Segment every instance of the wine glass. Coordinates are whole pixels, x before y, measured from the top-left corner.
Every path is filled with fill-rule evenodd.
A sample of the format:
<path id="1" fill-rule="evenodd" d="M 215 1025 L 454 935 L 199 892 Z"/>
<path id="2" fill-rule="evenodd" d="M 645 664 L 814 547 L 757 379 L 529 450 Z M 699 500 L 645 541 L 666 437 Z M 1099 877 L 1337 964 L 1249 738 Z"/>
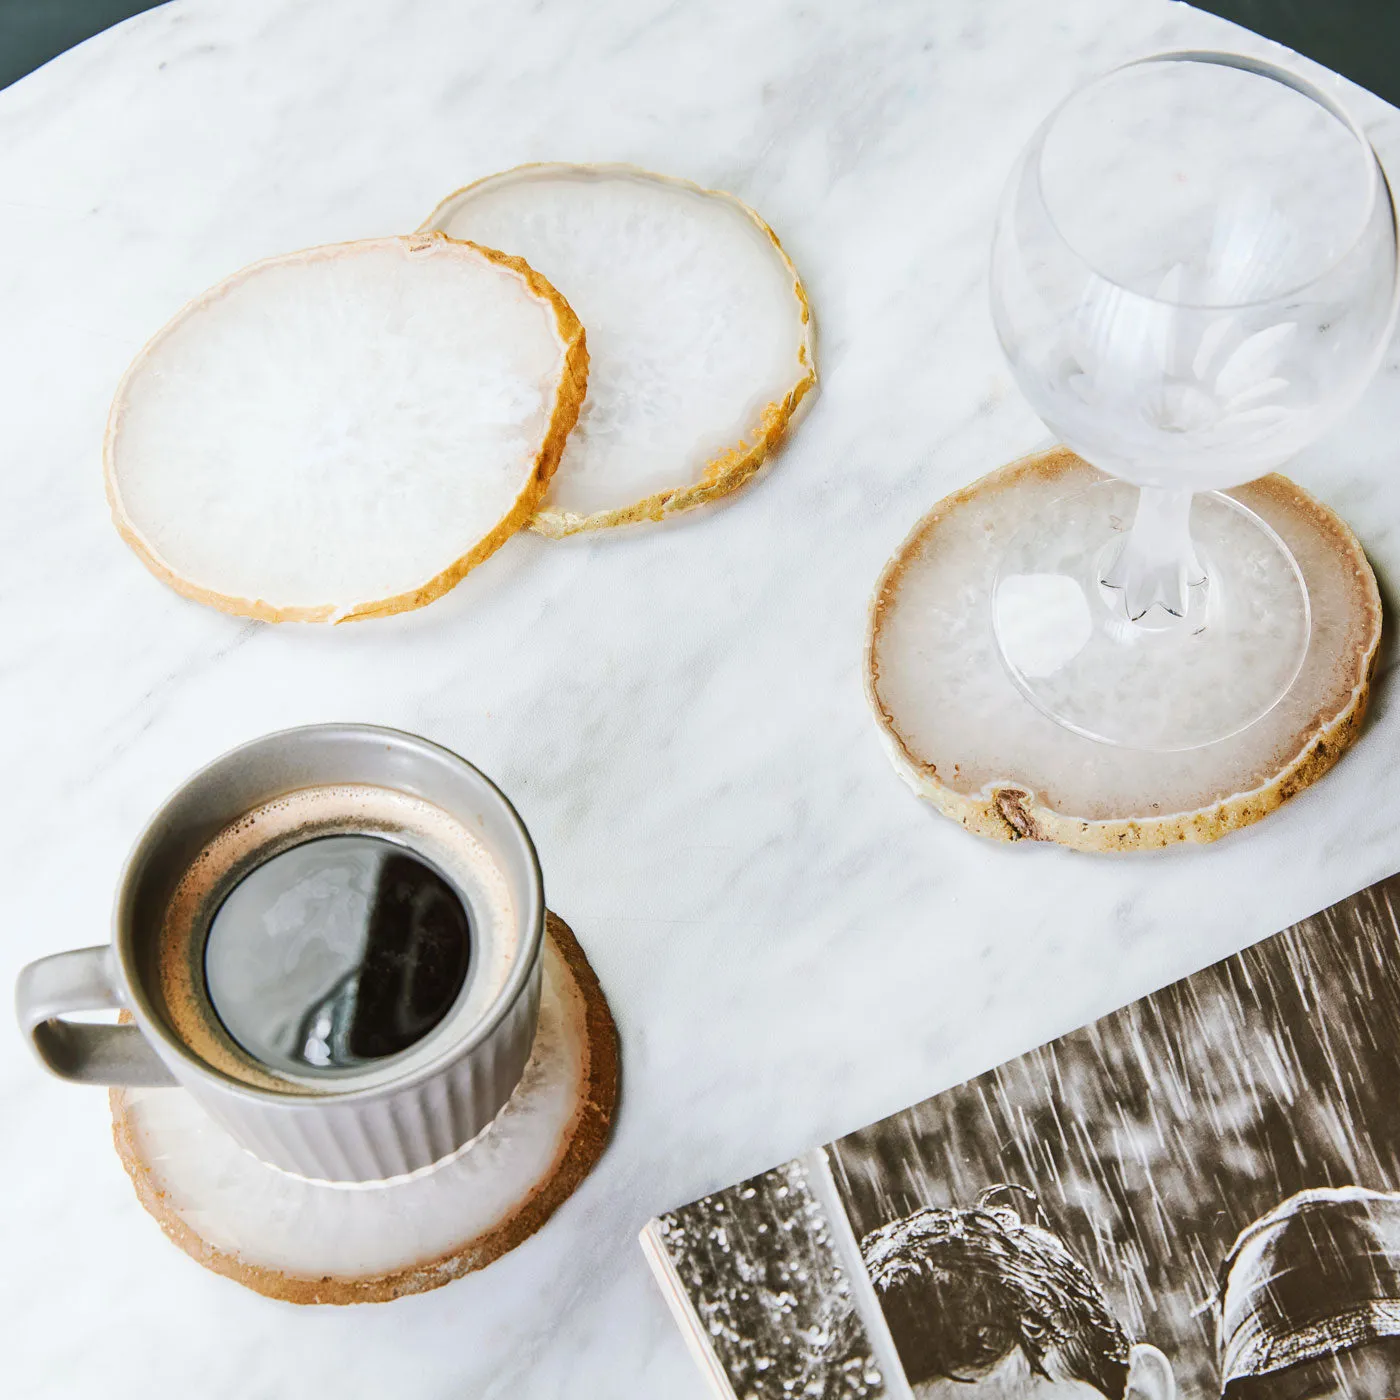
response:
<path id="1" fill-rule="evenodd" d="M 1009 541 L 994 587 L 992 617 L 1001 658 L 1017 687 L 1049 717 L 1086 737 L 1131 748 L 1170 751 L 1196 748 L 1238 733 L 1267 713 L 1292 686 L 1308 648 L 1311 626 L 1306 584 L 1287 546 L 1261 518 L 1220 491 L 1259 477 L 1289 459 L 1353 403 L 1373 373 L 1390 335 L 1397 301 L 1396 216 L 1385 174 L 1359 126 L 1329 92 L 1270 62 L 1217 52 L 1179 52 L 1127 63 L 1076 92 L 1045 120 L 1018 161 L 1003 195 L 993 245 L 990 294 L 996 330 L 1020 388 L 1047 425 L 1081 457 L 1113 478 L 1056 501 Z"/>

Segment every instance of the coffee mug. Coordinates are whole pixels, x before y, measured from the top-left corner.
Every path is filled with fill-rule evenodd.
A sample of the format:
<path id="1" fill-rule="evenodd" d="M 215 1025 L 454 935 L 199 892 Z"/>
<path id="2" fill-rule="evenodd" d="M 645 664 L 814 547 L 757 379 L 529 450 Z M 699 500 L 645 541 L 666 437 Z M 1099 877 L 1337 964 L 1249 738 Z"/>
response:
<path id="1" fill-rule="evenodd" d="M 52 955 L 24 967 L 17 984 L 17 1012 L 39 1060 L 59 1077 L 88 1084 L 178 1086 L 189 1092 L 234 1139 L 267 1163 L 312 1180 L 376 1182 L 414 1173 L 451 1155 L 489 1125 L 512 1094 L 529 1058 L 538 1021 L 545 911 L 542 874 L 530 835 L 504 794 L 476 768 L 446 749 L 404 732 L 364 725 L 328 724 L 277 732 L 232 750 L 193 776 L 156 813 L 138 840 L 119 880 L 111 944 Z M 108 1025 L 64 1020 L 66 1013 L 113 1008 L 129 1011 L 131 1024 Z M 347 943 L 344 910 L 354 908 L 357 943 Z M 296 998 L 302 984 L 320 988 L 304 1007 Z"/>

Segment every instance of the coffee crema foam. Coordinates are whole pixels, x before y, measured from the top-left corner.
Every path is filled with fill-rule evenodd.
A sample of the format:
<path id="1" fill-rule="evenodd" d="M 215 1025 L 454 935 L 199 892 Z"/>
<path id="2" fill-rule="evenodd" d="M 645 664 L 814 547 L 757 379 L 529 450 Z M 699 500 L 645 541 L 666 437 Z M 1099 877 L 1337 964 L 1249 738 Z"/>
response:
<path id="1" fill-rule="evenodd" d="M 412 1058 L 421 1046 L 475 1024 L 500 993 L 516 960 L 519 938 L 518 920 L 506 878 L 488 849 L 461 821 L 433 803 L 404 792 L 372 785 L 346 784 L 303 788 L 255 807 L 219 832 L 191 863 L 167 903 L 159 941 L 159 983 L 170 1028 L 201 1060 L 229 1077 L 252 1086 L 281 1093 L 327 1095 L 343 1091 L 334 1079 L 293 1077 L 271 1070 L 235 1042 L 211 1006 L 205 981 L 204 956 L 209 927 L 227 894 L 251 871 L 278 854 L 320 837 L 361 834 L 387 837 L 428 859 L 454 884 L 470 910 L 473 936 L 470 967 L 462 997 L 437 1028 L 396 1058 Z"/>

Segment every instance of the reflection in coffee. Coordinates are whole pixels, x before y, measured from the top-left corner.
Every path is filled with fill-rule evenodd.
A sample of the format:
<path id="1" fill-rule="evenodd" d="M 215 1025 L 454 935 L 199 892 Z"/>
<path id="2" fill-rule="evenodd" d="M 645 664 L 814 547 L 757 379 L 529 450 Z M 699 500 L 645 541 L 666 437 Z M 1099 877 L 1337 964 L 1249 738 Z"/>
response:
<path id="1" fill-rule="evenodd" d="M 353 1092 L 370 1075 L 407 1073 L 436 1054 L 437 1036 L 464 1033 L 490 1011 L 516 962 L 517 918 L 504 874 L 486 847 L 461 820 L 417 796 L 372 785 L 344 785 L 303 788 L 267 802 L 220 831 L 195 858 L 168 899 L 159 942 L 158 988 L 161 1014 L 174 1034 L 206 1065 L 255 1088 L 284 1093 Z"/>
<path id="2" fill-rule="evenodd" d="M 453 1007 L 466 981 L 471 952 L 471 918 L 465 901 L 442 873 L 416 853 L 384 837 L 360 834 L 323 837 L 290 848 L 254 867 L 225 897 L 211 921 L 205 949 L 205 981 L 212 1008 L 236 1043 L 264 1065 L 303 1074 L 358 1068 L 410 1048 L 436 1027 Z"/>

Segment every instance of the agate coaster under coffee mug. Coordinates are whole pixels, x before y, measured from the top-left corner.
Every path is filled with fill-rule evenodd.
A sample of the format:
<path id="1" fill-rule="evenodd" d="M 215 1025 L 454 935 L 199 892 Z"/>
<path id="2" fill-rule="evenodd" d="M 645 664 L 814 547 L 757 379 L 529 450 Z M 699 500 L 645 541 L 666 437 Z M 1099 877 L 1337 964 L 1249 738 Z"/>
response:
<path id="1" fill-rule="evenodd" d="M 120 1088 L 111 1090 L 114 1140 L 142 1204 L 177 1245 L 203 1266 L 266 1296 L 301 1304 L 380 1302 L 428 1290 L 489 1264 L 536 1232 L 587 1176 L 606 1146 L 618 1090 L 617 1032 L 597 979 L 569 928 L 551 912 L 547 920 L 538 1029 L 529 1061 L 513 1095 L 490 1125 L 451 1159 L 399 1181 L 380 1184 L 336 1184 L 305 1181 L 268 1166 L 237 1145 L 188 1095 L 164 1089 Z"/>
<path id="2" fill-rule="evenodd" d="M 1177 753 L 1135 750 L 1085 739 L 1044 715 L 1017 690 L 998 656 L 991 619 L 993 583 L 1007 543 L 1025 521 L 1055 501 L 1106 479 L 1069 450 L 1058 448 L 1010 463 L 941 501 L 919 522 L 884 569 L 872 603 L 864 672 L 867 695 L 893 766 L 916 793 L 972 832 L 998 840 L 1046 840 L 1085 850 L 1111 852 L 1208 841 L 1259 820 L 1328 771 L 1360 732 L 1379 644 L 1383 611 L 1376 580 L 1358 540 L 1338 515 L 1277 473 L 1224 493 L 1271 526 L 1288 548 L 1305 578 L 1312 614 L 1308 649 L 1294 685 L 1265 717 L 1227 739 Z"/>

